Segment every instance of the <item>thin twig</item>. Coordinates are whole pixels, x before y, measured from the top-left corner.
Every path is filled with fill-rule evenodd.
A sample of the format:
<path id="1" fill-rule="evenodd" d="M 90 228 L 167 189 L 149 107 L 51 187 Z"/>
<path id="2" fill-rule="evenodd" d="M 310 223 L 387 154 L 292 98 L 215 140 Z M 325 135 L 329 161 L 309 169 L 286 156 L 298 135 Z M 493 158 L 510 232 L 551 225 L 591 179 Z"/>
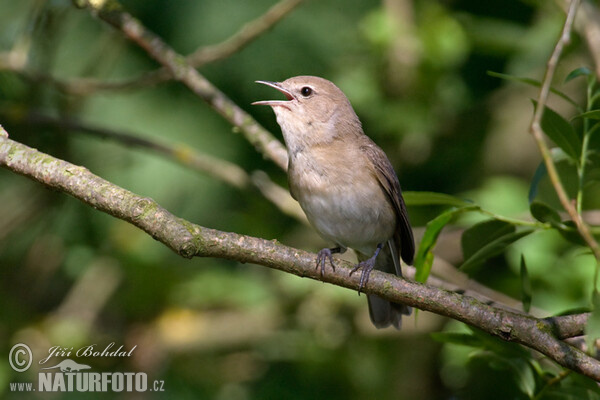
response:
<path id="1" fill-rule="evenodd" d="M 94 2 L 87 0 L 80 0 L 78 5 L 87 7 L 92 13 L 119 30 L 128 38 L 140 46 L 153 58 L 169 70 L 175 80 L 179 81 L 185 85 L 195 94 L 204 100 L 218 113 L 241 131 L 249 142 L 261 153 L 270 159 L 283 169 L 287 168 L 288 159 L 287 152 L 281 142 L 243 110 L 189 64 L 183 56 L 177 53 L 158 36 L 144 27 L 141 22 L 123 10 L 119 3 L 115 0 L 108 2 Z"/>
<path id="2" fill-rule="evenodd" d="M 203 65 L 223 59 L 227 58 L 241 50 L 271 28 L 280 21 L 298 6 L 304 0 L 282 0 L 275 4 L 261 16 L 245 25 L 236 33 L 224 41 L 218 44 L 200 48 L 188 56 L 188 60 L 190 64 L 197 68 Z"/>
<path id="3" fill-rule="evenodd" d="M 0 126 L 0 165 L 14 172 L 25 176 L 51 188 L 62 191 L 101 211 L 133 224 L 184 257 L 213 257 L 262 265 L 303 277 L 324 281 L 339 286 L 357 290 L 360 277 L 348 275 L 353 265 L 343 260 L 338 260 L 335 272 L 322 275 L 314 267 L 315 254 L 285 246 L 277 242 L 203 227 L 174 216 L 151 199 L 138 196 L 95 175 L 86 169 L 48 155 L 9 139 L 6 132 Z M 473 298 L 430 286 L 405 280 L 392 274 L 383 273 L 375 270 L 363 289 L 365 293 L 374 294 L 391 301 L 405 304 L 461 321 L 507 341 L 513 341 L 537 350 L 565 367 L 600 381 L 600 362 L 557 338 L 553 331 L 555 326 L 545 320 L 514 313 L 487 305 Z"/>
<path id="4" fill-rule="evenodd" d="M 584 221 L 569 198 L 563 185 L 547 145 L 546 144 L 541 126 L 541 120 L 545 109 L 545 105 L 547 101 L 551 83 L 561 54 L 564 47 L 570 40 L 570 36 L 576 12 L 579 4 L 579 0 L 572 0 L 570 4 L 568 13 L 559 39 L 547 64 L 547 66 L 538 98 L 537 105 L 530 127 L 530 131 L 535 139 L 542 156 L 550 179 L 562 205 L 576 225 L 579 232 L 592 251 L 597 261 L 600 262 L 600 247 L 592 235 L 588 226 Z"/>
<path id="5" fill-rule="evenodd" d="M 75 131 L 93 135 L 100 138 L 112 140 L 133 147 L 142 148 L 153 152 L 199 172 L 207 175 L 241 190 L 253 187 L 259 190 L 264 197 L 270 201 L 283 213 L 296 219 L 304 224 L 308 224 L 306 217 L 299 205 L 291 196 L 288 191 L 280 187 L 269 178 L 267 174 L 261 171 L 256 171 L 250 174 L 234 163 L 202 152 L 183 144 L 173 144 L 160 141 L 125 132 L 122 132 L 86 124 L 70 118 L 58 118 L 34 112 L 26 114 L 9 112 L 4 115 L 13 122 L 31 124 L 31 125 L 57 128 L 68 131 Z"/>
<path id="6" fill-rule="evenodd" d="M 16 48 L 10 52 L 0 56 L 0 70 L 7 70 L 18 74 L 25 79 L 32 82 L 43 82 L 53 85 L 63 92 L 75 95 L 84 96 L 95 94 L 102 91 L 128 90 L 157 85 L 174 79 L 168 68 L 164 67 L 144 73 L 139 76 L 117 80 L 108 81 L 95 78 L 80 78 L 60 79 L 46 73 L 31 70 L 26 68 L 26 63 L 17 61 L 24 60 L 25 55 Z M 262 15 L 246 24 L 230 37 L 219 43 L 199 48 L 189 55 L 186 59 L 191 66 L 198 68 L 204 65 L 224 59 L 240 51 L 274 26 L 305 0 L 281 0 L 270 8 Z"/>

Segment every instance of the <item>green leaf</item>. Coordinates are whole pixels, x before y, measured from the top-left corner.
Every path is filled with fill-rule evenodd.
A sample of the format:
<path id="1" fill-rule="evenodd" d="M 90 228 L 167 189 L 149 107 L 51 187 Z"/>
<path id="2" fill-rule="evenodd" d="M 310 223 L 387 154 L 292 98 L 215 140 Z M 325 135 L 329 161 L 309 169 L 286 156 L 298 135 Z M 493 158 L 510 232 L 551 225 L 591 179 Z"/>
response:
<path id="1" fill-rule="evenodd" d="M 533 371 L 530 365 L 525 361 L 521 359 L 512 359 L 509 363 L 512 373 L 519 388 L 522 392 L 526 394 L 529 398 L 533 399 L 534 397 L 536 385 L 535 376 Z"/>
<path id="2" fill-rule="evenodd" d="M 566 83 L 580 76 L 590 76 L 592 73 L 588 68 L 584 67 L 580 67 L 570 72 L 566 78 L 565 77 L 564 83 Z"/>
<path id="3" fill-rule="evenodd" d="M 433 253 L 432 251 L 443 228 L 454 217 L 458 210 L 456 209 L 451 209 L 441 214 L 429 222 L 427 224 L 425 232 L 421 241 L 415 257 L 414 265 L 416 269 L 415 277 L 415 281 L 425 283 L 428 277 L 433 263 Z"/>
<path id="4" fill-rule="evenodd" d="M 528 195 L 528 200 L 531 204 L 537 196 L 539 185 L 541 181 L 547 174 L 547 170 L 544 162 L 541 162 L 536 169 L 530 187 Z"/>
<path id="5" fill-rule="evenodd" d="M 582 246 L 587 246 L 587 244 L 579 232 L 576 225 L 573 221 L 565 221 L 563 224 L 563 228 L 558 230 L 558 231 L 563 238 L 572 243 Z"/>
<path id="6" fill-rule="evenodd" d="M 592 296 L 592 312 L 588 320 L 585 329 L 587 349 L 595 349 L 595 342 L 600 336 L 600 293 L 596 290 L 594 290 Z"/>
<path id="7" fill-rule="evenodd" d="M 598 383 L 590 378 L 577 374 L 572 373 L 564 380 L 562 385 L 558 386 L 554 385 L 554 389 L 563 388 L 564 392 L 572 395 L 569 397 L 561 397 L 576 400 L 583 400 L 587 399 L 592 400 L 596 400 L 600 399 L 600 393 L 598 389 Z M 552 395 L 552 389 L 546 392 Z"/>
<path id="8" fill-rule="evenodd" d="M 543 130 L 550 139 L 570 157 L 575 160 L 578 160 L 581 150 L 582 145 L 579 137 L 570 123 L 557 113 L 548 107 L 544 107 L 544 111 L 542 115 L 541 126 Z M 537 108 L 537 102 L 533 99 L 532 101 Z"/>
<path id="9" fill-rule="evenodd" d="M 414 265 L 416 269 L 415 278 L 416 282 L 426 282 L 430 272 L 434 258 L 433 253 L 433 249 L 435 246 L 442 229 L 457 215 L 463 212 L 478 208 L 473 206 L 456 209 L 451 209 L 446 211 L 439 215 L 428 223 L 424 234 L 415 257 Z"/>
<path id="10" fill-rule="evenodd" d="M 512 225 L 506 222 L 492 219 L 481 222 L 466 230 L 461 237 L 461 245 L 464 259 L 468 259 L 471 257 L 483 247 L 494 240 L 506 234 L 515 232 L 516 228 Z"/>
<path id="11" fill-rule="evenodd" d="M 592 110 L 577 115 L 572 117 L 571 120 L 572 121 L 577 118 L 586 118 L 596 120 L 600 120 L 600 110 Z"/>
<path id="12" fill-rule="evenodd" d="M 530 205 L 530 211 L 533 217 L 537 220 L 544 223 L 549 223 L 553 225 L 557 225 L 562 222 L 559 213 L 554 209 L 542 202 L 538 201 L 533 201 Z"/>
<path id="13" fill-rule="evenodd" d="M 561 223 L 560 227 L 557 227 L 559 232 L 562 237 L 570 242 L 584 247 L 588 247 L 587 243 L 582 237 L 576 225 L 573 221 L 569 220 Z M 600 241 L 600 235 L 597 230 L 592 230 L 592 234 L 594 238 L 598 241 Z"/>
<path id="14" fill-rule="evenodd" d="M 504 74 L 492 71 L 487 71 L 487 74 L 490 76 L 511 81 L 522 83 L 537 87 L 541 87 L 541 83 L 540 81 L 529 78 L 518 77 L 506 74 Z M 580 108 L 577 102 L 576 102 L 564 93 L 554 88 L 550 88 L 550 91 L 555 94 L 562 98 L 573 105 L 578 109 Z"/>
<path id="15" fill-rule="evenodd" d="M 523 310 L 527 313 L 529 312 L 532 300 L 532 291 L 531 282 L 528 273 L 525 259 L 523 254 L 521 256 L 520 270 L 521 284 L 522 302 L 523 306 Z"/>
<path id="16" fill-rule="evenodd" d="M 528 195 L 528 200 L 531 204 L 537 196 L 540 183 L 545 176 L 547 176 L 547 172 L 546 167 L 543 161 L 538 165 L 531 182 L 530 189 Z M 551 157 L 555 164 L 558 164 L 562 162 L 566 162 L 574 166 L 578 165 L 578 160 L 574 160 L 564 152 L 561 148 L 556 147 L 550 149 Z"/>
<path id="17" fill-rule="evenodd" d="M 472 205 L 472 203 L 470 203 L 457 197 L 442 193 L 408 191 L 403 193 L 403 197 L 407 206 L 446 205 L 457 207 L 462 207 Z"/>
<path id="18" fill-rule="evenodd" d="M 466 272 L 474 270 L 475 268 L 479 266 L 488 259 L 494 256 L 501 254 L 509 245 L 534 231 L 535 230 L 530 229 L 523 230 L 506 234 L 492 241 L 481 248 L 469 258 L 465 260 L 459 268 Z"/>

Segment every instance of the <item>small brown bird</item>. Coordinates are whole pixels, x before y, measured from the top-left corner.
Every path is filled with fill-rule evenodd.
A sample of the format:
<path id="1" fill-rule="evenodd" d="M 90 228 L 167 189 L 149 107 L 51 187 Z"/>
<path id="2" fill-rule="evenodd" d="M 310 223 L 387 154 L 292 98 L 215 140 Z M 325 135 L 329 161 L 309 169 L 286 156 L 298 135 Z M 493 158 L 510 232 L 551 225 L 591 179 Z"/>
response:
<path id="1" fill-rule="evenodd" d="M 362 268 L 359 290 L 365 285 L 373 268 L 402 276 L 400 257 L 410 266 L 414 256 L 414 240 L 398 179 L 392 166 L 384 152 L 364 133 L 360 122 L 350 103 L 342 91 L 330 81 L 315 76 L 296 76 L 281 82 L 256 81 L 274 88 L 283 93 L 288 100 L 255 101 L 252 105 L 267 105 L 273 108 L 282 131 L 289 155 L 288 176 L 291 195 L 298 201 L 312 225 L 322 237 L 335 243 L 335 247 L 322 249 L 318 254 L 317 265 L 323 275 L 327 259 L 335 271 L 332 253 L 342 253 L 348 248 L 354 249 L 360 262 L 350 273 Z M 378 329 L 392 325 L 400 330 L 401 316 L 410 314 L 411 310 L 407 305 L 393 303 L 373 295 L 368 295 L 370 319 Z"/>

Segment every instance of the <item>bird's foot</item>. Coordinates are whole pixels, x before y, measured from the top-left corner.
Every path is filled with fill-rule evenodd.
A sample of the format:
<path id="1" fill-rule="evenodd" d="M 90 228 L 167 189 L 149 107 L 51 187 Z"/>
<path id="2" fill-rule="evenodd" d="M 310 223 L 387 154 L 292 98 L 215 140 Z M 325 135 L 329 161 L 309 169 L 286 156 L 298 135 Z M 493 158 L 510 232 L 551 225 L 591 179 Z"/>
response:
<path id="1" fill-rule="evenodd" d="M 316 265 L 316 269 L 321 268 L 321 278 L 324 274 L 326 262 L 328 259 L 334 272 L 335 270 L 335 266 L 332 255 L 333 254 L 342 252 L 340 246 L 335 248 L 324 248 L 319 251 L 317 255 Z"/>
<path id="2" fill-rule="evenodd" d="M 358 293 L 360 296 L 361 291 L 364 286 L 368 281 L 371 272 L 374 268 L 376 263 L 376 259 L 379 253 L 382 248 L 382 244 L 379 244 L 376 249 L 374 255 L 368 259 L 360 262 L 351 270 L 349 274 L 351 276 L 355 272 L 362 268 L 362 272 L 359 284 Z"/>
<path id="3" fill-rule="evenodd" d="M 358 270 L 362 268 L 362 272 L 361 276 L 358 291 L 359 296 L 361 291 L 364 286 L 368 281 L 370 273 L 375 267 L 375 256 L 359 263 L 350 271 L 349 275 L 351 275 Z"/>

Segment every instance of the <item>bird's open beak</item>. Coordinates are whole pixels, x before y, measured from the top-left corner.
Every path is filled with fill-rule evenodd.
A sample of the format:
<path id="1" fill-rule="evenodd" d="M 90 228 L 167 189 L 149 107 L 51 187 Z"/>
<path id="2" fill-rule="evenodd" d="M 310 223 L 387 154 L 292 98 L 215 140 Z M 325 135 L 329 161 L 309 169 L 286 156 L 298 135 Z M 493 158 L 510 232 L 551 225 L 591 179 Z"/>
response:
<path id="1" fill-rule="evenodd" d="M 268 86 L 272 87 L 280 91 L 286 96 L 287 100 L 273 100 L 257 101 L 250 104 L 255 105 L 266 105 L 270 106 L 285 105 L 289 101 L 296 99 L 291 92 L 281 86 L 281 83 L 277 82 L 265 81 L 259 81 L 261 80 L 255 82 L 257 83 L 264 84 Z"/>

